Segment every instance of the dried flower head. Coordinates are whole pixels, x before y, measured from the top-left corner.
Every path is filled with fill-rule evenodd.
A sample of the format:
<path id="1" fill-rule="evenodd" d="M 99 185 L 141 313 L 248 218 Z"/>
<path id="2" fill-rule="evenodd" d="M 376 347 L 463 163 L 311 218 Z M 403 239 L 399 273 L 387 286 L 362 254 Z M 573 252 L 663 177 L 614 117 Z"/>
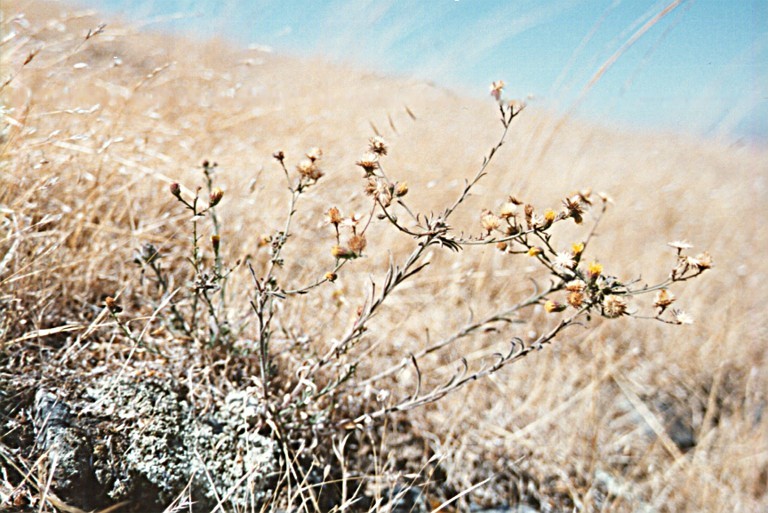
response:
<path id="1" fill-rule="evenodd" d="M 401 197 L 405 196 L 408 192 L 409 190 L 407 182 L 401 182 L 396 184 L 395 191 L 395 196 L 397 197 Z"/>
<path id="2" fill-rule="evenodd" d="M 277 160 L 280 162 L 283 162 L 285 158 L 285 155 L 283 151 L 281 150 L 274 152 L 272 156 Z"/>
<path id="3" fill-rule="evenodd" d="M 655 297 L 653 306 L 660 309 L 659 314 L 663 313 L 667 307 L 669 307 L 675 300 L 675 296 L 671 292 L 666 289 L 662 289 L 657 292 Z"/>
<path id="4" fill-rule="evenodd" d="M 508 219 L 514 217 L 516 214 L 518 209 L 517 204 L 513 203 L 514 202 L 509 201 L 502 206 L 499 214 L 502 219 Z"/>
<path id="5" fill-rule="evenodd" d="M 209 196 L 209 208 L 216 206 L 220 202 L 224 194 L 221 188 L 215 187 L 211 192 Z"/>
<path id="6" fill-rule="evenodd" d="M 575 291 L 569 293 L 567 297 L 567 303 L 574 308 L 578 309 L 582 306 L 585 298 L 582 292 Z"/>
<path id="7" fill-rule="evenodd" d="M 627 303 L 624 298 L 616 295 L 607 295 L 604 300 L 603 305 L 603 312 L 606 317 L 611 318 L 616 318 L 626 314 L 627 312 Z"/>
<path id="8" fill-rule="evenodd" d="M 386 142 L 382 137 L 378 136 L 374 136 L 369 139 L 369 150 L 374 153 L 380 156 L 386 156 L 388 151 L 388 146 Z"/>
<path id="9" fill-rule="evenodd" d="M 547 300 L 544 305 L 544 308 L 547 313 L 553 313 L 560 312 L 564 311 L 567 307 L 567 305 L 551 300 Z"/>
<path id="10" fill-rule="evenodd" d="M 179 184 L 180 183 L 173 182 L 175 183 L 171 183 L 169 187 L 171 194 L 175 197 L 180 199 L 181 192 L 181 188 Z"/>
<path id="11" fill-rule="evenodd" d="M 579 279 L 575 279 L 567 283 L 565 287 L 567 291 L 574 292 L 583 292 L 586 288 L 586 284 L 583 280 Z"/>
<path id="12" fill-rule="evenodd" d="M 532 229 L 534 225 L 532 218 L 534 214 L 534 208 L 531 204 L 527 204 L 524 206 L 524 210 L 525 218 L 528 229 Z"/>
<path id="13" fill-rule="evenodd" d="M 483 229 L 490 235 L 492 231 L 499 229 L 501 225 L 501 219 L 490 211 L 487 210 L 482 213 L 481 218 L 481 224 Z"/>
<path id="14" fill-rule="evenodd" d="M 343 226 L 351 228 L 355 230 L 357 226 L 363 218 L 362 214 L 353 213 L 350 217 L 344 218 L 341 224 Z"/>
<path id="15" fill-rule="evenodd" d="M 336 280 L 338 277 L 337 273 L 329 272 L 327 273 L 326 273 L 324 277 L 326 281 L 332 282 L 336 281 Z"/>
<path id="16" fill-rule="evenodd" d="M 307 158 L 308 159 L 302 159 L 297 166 L 297 170 L 300 175 L 312 181 L 316 181 L 324 175 L 323 171 L 320 169 L 315 160 Z"/>
<path id="17" fill-rule="evenodd" d="M 502 100 L 501 99 L 503 89 L 506 85 L 504 81 L 500 80 L 499 81 L 495 81 L 491 84 L 490 89 L 490 94 L 498 101 Z"/>
<path id="18" fill-rule="evenodd" d="M 214 253 L 218 254 L 220 247 L 220 235 L 216 234 L 214 234 L 210 236 L 210 238 L 211 242 Z"/>
<path id="19" fill-rule="evenodd" d="M 343 217 L 340 211 L 337 207 L 332 207 L 326 212 L 327 223 L 337 226 L 343 221 Z"/>
<path id="20" fill-rule="evenodd" d="M 321 148 L 317 147 L 313 147 L 307 151 L 306 156 L 308 158 L 313 162 L 314 162 L 321 159 L 323 155 L 323 152 Z"/>
<path id="21" fill-rule="evenodd" d="M 690 266 L 695 268 L 699 271 L 703 271 L 711 268 L 713 263 L 711 257 L 708 252 L 704 252 L 699 254 L 694 257 L 689 257 L 687 261 Z"/>
<path id="22" fill-rule="evenodd" d="M 582 202 L 582 196 L 578 194 L 571 197 L 568 197 L 563 200 L 563 204 L 565 208 L 566 216 L 568 217 L 572 217 L 577 224 L 581 224 L 583 221 L 583 216 L 584 208 Z"/>
<path id="23" fill-rule="evenodd" d="M 367 244 L 366 237 L 362 234 L 358 235 L 354 235 L 349 239 L 348 244 L 349 249 L 354 252 L 356 256 L 360 256 L 364 250 Z"/>
<path id="24" fill-rule="evenodd" d="M 373 176 L 369 176 L 367 180 L 366 187 L 365 185 L 364 191 L 367 196 L 376 196 L 379 192 L 380 188 L 379 181 Z"/>
<path id="25" fill-rule="evenodd" d="M 366 173 L 366 176 L 370 176 L 379 167 L 378 158 L 378 154 L 371 152 L 367 152 L 360 157 L 360 158 L 355 164 L 363 168 Z"/>

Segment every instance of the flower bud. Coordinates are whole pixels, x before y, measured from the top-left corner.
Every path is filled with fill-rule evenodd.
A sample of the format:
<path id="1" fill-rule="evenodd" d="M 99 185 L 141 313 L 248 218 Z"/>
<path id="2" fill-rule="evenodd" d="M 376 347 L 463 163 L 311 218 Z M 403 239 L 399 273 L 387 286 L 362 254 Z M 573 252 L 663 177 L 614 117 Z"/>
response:
<path id="1" fill-rule="evenodd" d="M 220 202 L 223 197 L 223 192 L 220 188 L 216 187 L 211 192 L 209 198 L 209 208 L 216 206 Z"/>
<path id="2" fill-rule="evenodd" d="M 107 297 L 105 300 L 105 304 L 108 309 L 112 314 L 116 314 L 122 312 L 123 309 L 118 305 L 116 300 L 112 297 Z"/>
<path id="3" fill-rule="evenodd" d="M 566 309 L 566 305 L 563 304 L 556 301 L 551 300 L 547 300 L 545 303 L 544 308 L 547 313 L 552 313 L 561 312 Z"/>

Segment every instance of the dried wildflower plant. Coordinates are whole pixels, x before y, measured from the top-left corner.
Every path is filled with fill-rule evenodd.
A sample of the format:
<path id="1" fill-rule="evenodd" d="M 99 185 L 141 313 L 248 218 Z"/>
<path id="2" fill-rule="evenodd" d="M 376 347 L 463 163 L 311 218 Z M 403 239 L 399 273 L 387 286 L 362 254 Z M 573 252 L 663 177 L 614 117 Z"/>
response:
<path id="1" fill-rule="evenodd" d="M 692 318 L 671 306 L 677 299 L 670 289 L 677 283 L 693 279 L 712 267 L 712 258 L 706 253 L 688 256 L 689 243 L 670 242 L 676 253 L 666 279 L 652 284 L 615 277 L 613 268 L 589 253 L 597 228 L 612 201 L 608 196 L 585 189 L 563 196 L 558 207 L 541 209 L 515 195 L 487 199 L 500 207 L 481 211 L 476 234 L 457 233 L 449 224 L 484 176 L 524 105 L 502 100 L 504 82 L 494 82 L 490 94 L 497 100 L 502 128 L 500 138 L 455 198 L 437 213 L 421 214 L 404 177 L 389 176 L 387 169 L 388 143 L 380 136 L 372 137 L 356 165 L 363 170 L 360 186 L 369 204 L 363 214 L 345 214 L 345 206 L 328 205 L 324 212 L 325 231 L 314 235 L 328 264 L 315 280 L 296 285 L 283 269 L 285 265 L 284 249 L 298 230 L 315 228 L 297 226 L 296 214 L 303 196 L 328 177 L 321 167 L 323 150 L 311 147 L 292 167 L 284 151 L 273 153 L 278 170 L 284 175 L 289 195 L 283 223 L 259 242 L 268 249 L 267 262 L 239 261 L 229 266 L 223 261 L 222 248 L 226 246 L 217 209 L 227 202 L 227 194 L 214 184 L 218 166 L 205 160 L 201 167 L 203 185 L 191 191 L 176 182 L 170 185 L 169 193 L 192 218 L 188 257 L 189 285 L 185 292 L 172 291 L 160 251 L 148 244 L 137 253 L 136 262 L 152 272 L 163 295 L 155 310 L 167 330 L 190 342 L 190 350 L 204 349 L 216 358 L 239 359 L 246 368 L 255 361 L 251 380 L 260 391 L 265 407 L 260 410 L 264 429 L 282 443 L 286 466 L 308 452 L 306 439 L 314 446 L 341 430 L 363 429 L 394 414 L 436 401 L 523 358 L 556 340 L 570 327 L 587 324 L 597 317 L 651 319 L 670 324 L 689 324 Z M 392 294 L 429 265 L 428 254 L 433 247 L 456 251 L 491 245 L 508 257 L 535 263 L 547 278 L 547 286 L 535 285 L 529 297 L 470 322 L 443 340 L 430 341 L 416 353 L 373 375 L 358 375 L 373 317 L 392 299 Z M 326 345 L 311 351 L 299 349 L 291 360 L 274 346 L 281 311 L 343 276 L 345 269 L 369 251 L 369 229 L 375 224 L 383 224 L 412 239 L 411 250 L 400 262 L 391 259 L 383 279 L 373 287 L 344 332 L 323 334 Z M 509 327 L 523 315 L 535 316 L 537 311 L 544 311 L 553 321 L 531 341 L 513 333 L 504 340 L 509 346 L 491 362 L 472 364 L 461 357 L 458 372 L 438 386 L 425 386 L 421 360 L 434 353 L 445 352 L 458 341 L 501 325 Z M 232 304 L 226 288 L 235 267 L 245 264 L 252 286 L 247 313 Z M 411 368 L 417 385 L 412 393 L 399 398 L 387 391 L 386 379 Z M 115 299 L 109 298 L 106 307 L 124 334 L 137 344 L 148 346 L 129 326 Z M 387 400 L 353 406 L 343 398 L 372 387 Z M 556 236 L 559 225 L 572 222 L 584 230 L 580 239 L 562 241 Z M 210 223 L 210 236 L 204 240 L 200 223 Z M 299 484 L 303 477 L 293 474 L 288 479 Z"/>

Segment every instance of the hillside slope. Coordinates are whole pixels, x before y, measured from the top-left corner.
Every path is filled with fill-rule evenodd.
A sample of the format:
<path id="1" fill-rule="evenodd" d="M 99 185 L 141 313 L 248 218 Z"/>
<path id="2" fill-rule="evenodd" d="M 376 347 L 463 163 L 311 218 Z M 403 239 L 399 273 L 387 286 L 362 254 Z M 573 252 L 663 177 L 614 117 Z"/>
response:
<path id="1" fill-rule="evenodd" d="M 101 30 L 101 16 L 56 3 L 2 2 L 3 124 L 0 160 L 0 448 L 0 497 L 31 508 L 40 498 L 47 474 L 40 470 L 36 486 L 21 480 L 19 468 L 31 468 L 40 453 L 31 417 L 38 390 L 54 390 L 62 400 L 80 400 L 93 379 L 119 374 L 138 382 L 161 379 L 183 383 L 186 400 L 202 410 L 256 383 L 257 356 L 194 350 L 190 342 L 154 325 L 158 303 L 150 269 L 135 264 L 136 252 L 148 243 L 160 248 L 171 274 L 171 289 L 188 290 L 189 216 L 168 191 L 178 181 L 187 195 L 204 183 L 200 162 L 217 162 L 216 182 L 225 192 L 220 208 L 222 258 L 234 266 L 227 290 L 231 323 L 248 318 L 255 289 L 246 260 L 259 271 L 270 266 L 266 237 L 282 227 L 288 201 L 284 174 L 272 154 L 281 149 L 291 170 L 311 147 L 322 147 L 324 176 L 301 201 L 279 279 L 302 285 L 332 269 L 334 236 L 323 215 L 334 205 L 348 214 L 370 209 L 357 161 L 375 132 L 387 139 L 386 173 L 409 184 L 408 204 L 427 215 L 454 201 L 501 133 L 496 103 L 465 98 L 423 82 L 379 76 L 312 58 L 295 58 L 143 32 L 110 22 Z M 715 269 L 675 290 L 680 305 L 697 319 L 690 327 L 639 319 L 594 320 L 588 330 L 574 329 L 525 359 L 436 402 L 398 415 L 369 433 L 361 430 L 345 456 L 365 487 L 358 492 L 369 498 L 396 483 L 430 489 L 433 506 L 491 476 L 495 478 L 450 507 L 525 503 L 541 511 L 754 511 L 768 507 L 768 418 L 763 414 L 768 386 L 766 300 L 768 231 L 762 219 L 768 199 L 768 152 L 667 135 L 631 134 L 562 118 L 530 107 L 521 113 L 484 177 L 451 221 L 457 230 L 476 235 L 482 210 L 498 210 L 511 194 L 543 209 L 559 209 L 564 196 L 589 187 L 615 199 L 589 247 L 589 255 L 623 280 L 663 281 L 676 258 L 666 242 L 685 238 L 714 257 Z M 529 295 L 532 279 L 547 283 L 526 258 L 479 246 L 456 254 L 434 248 L 430 266 L 402 287 L 376 317 L 355 361 L 360 383 L 436 340 Z M 414 247 L 413 238 L 376 223 L 368 233 L 366 255 L 339 271 L 339 279 L 280 312 L 280 343 L 272 350 L 286 355 L 282 364 L 291 369 L 293 353 L 329 346 L 358 317 L 374 282 L 381 287 L 390 257 L 399 263 Z M 539 305 L 497 337 L 490 328 L 423 360 L 424 384 L 443 382 L 467 358 L 472 366 L 489 360 L 513 336 L 534 339 L 552 323 Z M 344 408 L 356 414 L 377 408 L 377 397 L 405 397 L 417 386 L 415 372 L 410 368 L 364 388 L 349 389 Z M 149 332 L 163 355 L 136 348 L 106 313 L 104 299 L 117 295 L 133 327 Z M 570 245 L 584 231 L 569 225 L 558 240 Z M 649 312 L 649 299 L 632 306 L 641 316 Z M 243 329 L 241 342 L 255 337 L 252 323 Z"/>

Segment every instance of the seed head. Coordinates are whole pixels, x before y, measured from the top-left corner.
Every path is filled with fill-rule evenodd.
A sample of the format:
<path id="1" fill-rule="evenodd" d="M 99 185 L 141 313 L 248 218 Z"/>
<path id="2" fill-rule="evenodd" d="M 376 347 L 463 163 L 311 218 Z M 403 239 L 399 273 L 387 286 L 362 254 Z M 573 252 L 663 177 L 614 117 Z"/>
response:
<path id="1" fill-rule="evenodd" d="M 297 170 L 300 175 L 309 179 L 313 181 L 316 181 L 324 175 L 324 173 L 318 166 L 314 160 L 308 158 L 300 161 L 297 166 Z"/>
<path id="2" fill-rule="evenodd" d="M 671 292 L 666 289 L 662 289 L 657 292 L 655 297 L 653 306 L 659 308 L 659 314 L 663 313 L 667 307 L 669 307 L 675 300 L 675 296 Z"/>
<path id="3" fill-rule="evenodd" d="M 516 204 L 510 201 L 504 204 L 501 208 L 500 213 L 500 217 L 503 219 L 508 219 L 514 217 L 516 214 L 518 209 Z"/>
<path id="4" fill-rule="evenodd" d="M 578 292 L 574 291 L 569 293 L 567 297 L 567 303 L 574 308 L 578 309 L 582 306 L 584 299 L 584 295 L 582 292 Z"/>
<path id="5" fill-rule="evenodd" d="M 368 152 L 364 154 L 360 158 L 355 164 L 363 168 L 366 173 L 366 176 L 370 176 L 379 167 L 378 158 L 378 154 L 372 152 Z"/>
<path id="6" fill-rule="evenodd" d="M 555 257 L 553 264 L 553 267 L 557 270 L 568 275 L 573 275 L 572 270 L 576 263 L 572 256 L 570 252 L 558 252 Z"/>
<path id="7" fill-rule="evenodd" d="M 586 284 L 583 280 L 579 279 L 575 279 L 567 283 L 565 289 L 571 292 L 582 292 L 586 289 Z"/>
<path id="8" fill-rule="evenodd" d="M 285 155 L 283 151 L 281 150 L 274 152 L 272 156 L 277 160 L 280 162 L 283 162 L 285 158 Z"/>
<path id="9" fill-rule="evenodd" d="M 579 193 L 575 195 L 564 199 L 563 204 L 565 208 L 565 213 L 566 217 L 572 217 L 577 224 L 581 224 L 583 220 L 582 216 L 584 209 L 582 202 L 582 197 Z"/>
<path id="10" fill-rule="evenodd" d="M 349 248 L 356 256 L 360 256 L 366 247 L 367 243 L 365 236 L 361 234 L 362 235 L 354 235 L 349 239 L 348 244 Z"/>
<path id="11" fill-rule="evenodd" d="M 532 220 L 534 213 L 534 208 L 531 204 L 526 204 L 524 208 L 525 218 L 527 226 L 529 230 L 533 228 L 534 224 L 533 219 Z"/>
<path id="12" fill-rule="evenodd" d="M 481 224 L 483 229 L 486 230 L 487 234 L 490 235 L 492 231 L 499 229 L 501 225 L 501 219 L 497 216 L 491 212 L 486 210 L 483 213 L 481 217 Z"/>
<path id="13" fill-rule="evenodd" d="M 219 254 L 220 242 L 220 235 L 216 234 L 210 236 L 211 243 L 215 254 Z"/>
<path id="14" fill-rule="evenodd" d="M 326 215 L 328 223 L 337 226 L 343 221 L 343 217 L 340 211 L 337 207 L 331 207 L 328 211 Z"/>
<path id="15" fill-rule="evenodd" d="M 313 162 L 314 162 L 321 159 L 323 155 L 323 152 L 321 148 L 317 147 L 314 147 L 307 151 L 306 156 L 308 158 Z"/>
<path id="16" fill-rule="evenodd" d="M 380 156 L 386 156 L 388 151 L 388 146 L 386 142 L 382 137 L 378 136 L 374 136 L 369 139 L 369 150 L 374 153 Z"/>
<path id="17" fill-rule="evenodd" d="M 604 300 L 603 307 L 603 312 L 606 317 L 611 318 L 616 318 L 626 314 L 627 312 L 627 303 L 625 299 L 616 295 L 607 295 Z"/>
<path id="18" fill-rule="evenodd" d="M 675 320 L 678 324 L 685 325 L 693 324 L 694 320 L 692 316 L 680 310 L 674 310 L 673 312 Z"/>
<path id="19" fill-rule="evenodd" d="M 691 266 L 696 268 L 697 270 L 702 271 L 712 268 L 712 259 L 708 252 L 703 252 L 692 258 L 690 257 L 688 258 L 688 262 Z"/>

